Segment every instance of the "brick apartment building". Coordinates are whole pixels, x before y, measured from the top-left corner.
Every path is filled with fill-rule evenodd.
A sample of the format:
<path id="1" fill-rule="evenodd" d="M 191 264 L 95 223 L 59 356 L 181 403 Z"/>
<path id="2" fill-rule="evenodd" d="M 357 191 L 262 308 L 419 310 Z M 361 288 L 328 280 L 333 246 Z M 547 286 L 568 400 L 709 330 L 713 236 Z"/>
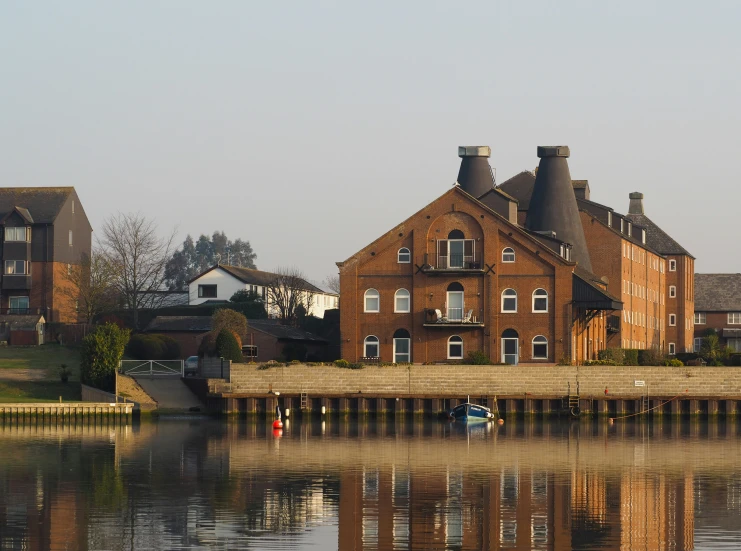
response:
<path id="1" fill-rule="evenodd" d="M 708 329 L 715 329 L 719 337 L 719 344 L 723 347 L 729 347 L 737 352 L 741 352 L 741 274 L 695 274 L 696 296 L 694 318 L 694 337 L 693 350 L 696 352 L 700 350 L 703 334 Z"/>
<path id="2" fill-rule="evenodd" d="M 37 188 L 0 188 L 0 225 L 3 231 L 0 246 L 3 268 L 0 284 L 0 316 L 27 315 L 40 315 L 48 322 L 76 322 L 78 318 L 75 300 L 60 289 L 66 284 L 64 275 L 72 264 L 79 263 L 83 255 L 91 255 L 92 229 L 74 187 L 41 187 Z"/>
<path id="3" fill-rule="evenodd" d="M 423 363 L 462 359 L 471 351 L 481 351 L 495 361 L 509 363 L 532 363 L 579 362 L 596 357 L 599 350 L 607 346 L 609 320 L 624 307 L 620 299 L 610 291 L 608 283 L 594 273 L 567 162 L 569 147 L 538 147 L 539 169 L 533 181 L 528 211 L 519 218 L 517 198 L 495 186 L 489 162 L 489 147 L 461 147 L 458 184 L 371 244 L 338 265 L 343 306 L 340 312 L 342 357 L 351 361 L 368 360 Z"/>

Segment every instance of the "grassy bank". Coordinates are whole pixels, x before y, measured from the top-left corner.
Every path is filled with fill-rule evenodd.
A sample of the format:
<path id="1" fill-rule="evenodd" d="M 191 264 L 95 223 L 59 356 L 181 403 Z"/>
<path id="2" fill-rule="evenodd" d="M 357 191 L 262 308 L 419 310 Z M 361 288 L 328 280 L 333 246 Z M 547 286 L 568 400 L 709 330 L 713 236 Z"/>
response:
<path id="1" fill-rule="evenodd" d="M 58 401 L 60 396 L 65 401 L 80 400 L 80 356 L 77 348 L 51 344 L 35 347 L 0 347 L 0 403 L 6 403 L 32 401 Z M 66 384 L 61 382 L 60 373 L 60 364 L 66 364 L 69 371 L 69 380 Z"/>

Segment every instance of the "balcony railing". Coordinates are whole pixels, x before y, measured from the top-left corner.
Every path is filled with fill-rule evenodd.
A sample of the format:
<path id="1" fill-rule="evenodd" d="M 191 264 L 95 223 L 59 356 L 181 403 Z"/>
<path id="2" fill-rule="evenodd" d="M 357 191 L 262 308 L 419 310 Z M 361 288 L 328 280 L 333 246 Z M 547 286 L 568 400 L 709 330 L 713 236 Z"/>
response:
<path id="1" fill-rule="evenodd" d="M 479 320 L 473 309 L 469 309 L 457 307 L 445 307 L 440 309 L 430 309 L 426 310 L 425 323 L 426 326 L 443 326 L 452 324 L 459 325 L 468 325 L 483 326 L 483 321 Z"/>
<path id="2" fill-rule="evenodd" d="M 481 269 L 481 264 L 475 255 L 451 254 L 449 255 L 438 255 L 437 262 L 437 269 L 445 270 L 456 269 L 474 269 L 472 270 Z"/>
<path id="3" fill-rule="evenodd" d="M 4 274 L 2 277 L 2 289 L 9 290 L 26 290 L 31 289 L 31 276 L 27 274 Z"/>

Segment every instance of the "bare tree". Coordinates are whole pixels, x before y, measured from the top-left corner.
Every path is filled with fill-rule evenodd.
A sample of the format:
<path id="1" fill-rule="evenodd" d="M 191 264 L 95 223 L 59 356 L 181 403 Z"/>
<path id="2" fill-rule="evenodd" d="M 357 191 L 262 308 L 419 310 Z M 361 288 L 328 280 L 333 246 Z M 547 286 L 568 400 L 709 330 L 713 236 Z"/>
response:
<path id="1" fill-rule="evenodd" d="M 339 275 L 335 274 L 336 275 L 331 275 L 326 277 L 322 282 L 324 286 L 336 294 L 340 294 L 340 284 Z"/>
<path id="2" fill-rule="evenodd" d="M 56 290 L 61 296 L 65 297 L 70 305 L 76 304 L 79 318 L 87 323 L 92 322 L 95 317 L 113 308 L 115 304 L 115 290 L 113 286 L 114 276 L 114 268 L 107 256 L 97 249 L 93 249 L 91 256 L 83 255 L 78 264 L 69 264 L 66 272 L 64 272 Z"/>
<path id="3" fill-rule="evenodd" d="M 277 313 L 283 324 L 291 324 L 296 320 L 297 310 L 303 309 L 306 314 L 310 313 L 314 302 L 314 298 L 317 289 L 307 282 L 301 271 L 296 268 L 279 268 L 267 288 L 267 309 L 269 314 Z"/>
<path id="4" fill-rule="evenodd" d="M 115 271 L 113 282 L 124 305 L 133 312 L 133 324 L 138 329 L 138 312 L 144 308 L 156 308 L 160 306 L 165 297 L 164 291 L 165 267 L 172 254 L 174 233 L 164 238 L 157 235 L 157 226 L 155 222 L 145 218 L 140 214 L 123 214 L 119 213 L 104 222 L 103 227 L 101 245 L 108 259 Z"/>

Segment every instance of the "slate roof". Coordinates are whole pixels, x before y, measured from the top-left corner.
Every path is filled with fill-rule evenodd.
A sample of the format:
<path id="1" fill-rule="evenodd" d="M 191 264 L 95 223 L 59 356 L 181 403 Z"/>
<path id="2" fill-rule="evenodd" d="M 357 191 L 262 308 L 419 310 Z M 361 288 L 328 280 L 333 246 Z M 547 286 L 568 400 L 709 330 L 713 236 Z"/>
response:
<path id="1" fill-rule="evenodd" d="M 695 312 L 730 311 L 741 311 L 741 274 L 695 274 Z"/>
<path id="2" fill-rule="evenodd" d="M 144 331 L 147 332 L 196 332 L 201 333 L 210 331 L 212 326 L 211 316 L 157 316 L 148 324 Z"/>
<path id="3" fill-rule="evenodd" d="M 17 207 L 23 208 L 35 223 L 53 223 L 70 194 L 74 191 L 74 187 L 23 187 L 21 188 L 0 188 L 0 219 L 3 219 Z"/>
<path id="4" fill-rule="evenodd" d="M 248 330 L 251 329 L 265 333 L 275 337 L 280 340 L 289 340 L 304 341 L 320 343 L 327 343 L 328 341 L 311 333 L 295 327 L 280 324 L 279 320 L 262 319 L 264 320 L 248 320 Z"/>
<path id="5" fill-rule="evenodd" d="M 650 219 L 646 216 L 641 214 L 626 214 L 625 217 L 636 224 L 645 228 L 647 234 L 646 238 L 648 244 L 659 252 L 666 255 L 687 255 L 694 258 L 691 254 L 672 238 Z"/>
<path id="6" fill-rule="evenodd" d="M 529 209 L 530 198 L 531 198 L 536 176 L 530 171 L 523 171 L 496 187 L 518 201 L 518 210 L 525 211 Z"/>
<path id="7" fill-rule="evenodd" d="M 219 268 L 246 284 L 265 286 L 270 286 L 278 275 L 274 273 L 253 269 L 220 264 L 210 268 L 188 281 L 190 283 L 196 280 L 212 270 Z M 328 294 L 318 287 L 302 279 L 303 283 L 303 289 L 316 293 Z"/>

